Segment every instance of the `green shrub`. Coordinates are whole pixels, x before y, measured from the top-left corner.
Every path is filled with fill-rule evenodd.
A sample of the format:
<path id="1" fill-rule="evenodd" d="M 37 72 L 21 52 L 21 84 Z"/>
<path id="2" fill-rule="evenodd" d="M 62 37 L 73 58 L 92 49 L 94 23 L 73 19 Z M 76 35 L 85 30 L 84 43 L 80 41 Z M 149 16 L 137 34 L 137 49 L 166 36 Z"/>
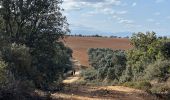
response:
<path id="1" fill-rule="evenodd" d="M 146 91 L 150 89 L 152 86 L 150 83 L 151 82 L 144 81 L 140 81 L 142 82 L 137 82 L 136 88 L 141 89 Z"/>
<path id="2" fill-rule="evenodd" d="M 165 85 L 160 84 L 160 85 L 153 86 L 150 90 L 151 90 L 151 92 L 155 94 L 156 92 L 156 94 L 163 93 L 169 94 L 170 92 L 170 87 L 168 87 L 168 86 L 164 84 Z"/>
<path id="3" fill-rule="evenodd" d="M 163 44 L 163 45 L 161 49 L 161 52 L 165 58 L 166 59 L 170 59 L 170 42 L 166 42 L 164 43 Z"/>
<path id="4" fill-rule="evenodd" d="M 104 80 L 108 75 L 109 77 L 108 73 L 108 70 L 110 70 L 106 67 L 102 67 L 97 70 L 98 71 L 97 75 L 97 79 L 102 80 Z"/>
<path id="5" fill-rule="evenodd" d="M 122 84 L 123 86 L 130 87 L 134 88 L 135 87 L 135 83 L 133 82 L 126 82 Z"/>
<path id="6" fill-rule="evenodd" d="M 145 81 L 142 81 L 138 82 L 126 82 L 122 84 L 124 86 L 138 89 L 144 90 L 148 92 L 150 90 L 152 86 L 150 83 L 150 82 Z"/>
<path id="7" fill-rule="evenodd" d="M 97 79 L 99 79 L 101 81 L 110 81 L 115 80 L 119 81 L 120 77 L 125 69 L 126 67 L 126 55 L 124 51 L 122 50 L 117 50 L 113 51 L 112 49 L 104 48 L 95 48 L 97 49 L 92 48 L 88 50 L 89 60 L 91 66 L 98 72 L 97 75 L 98 76 Z"/>
<path id="8" fill-rule="evenodd" d="M 106 79 L 109 80 L 114 80 L 116 76 L 115 77 L 116 72 L 114 68 L 108 68 Z M 118 71 L 117 70 L 117 72 L 118 72 Z"/>
<path id="9" fill-rule="evenodd" d="M 168 78 L 169 73 L 170 75 L 170 61 L 166 60 L 165 61 L 159 60 L 155 62 L 156 63 L 151 64 L 145 69 L 145 73 L 144 78 L 151 80 L 156 78 L 166 80 L 166 78 Z"/>
<path id="10" fill-rule="evenodd" d="M 0 61 L 0 88 L 2 88 L 6 85 L 7 81 L 7 70 L 6 69 L 7 65 L 1 58 Z"/>
<path id="11" fill-rule="evenodd" d="M 97 71 L 96 70 L 92 68 L 87 68 L 89 69 L 82 70 L 81 75 L 83 76 L 84 80 L 91 81 L 97 79 Z"/>
<path id="12" fill-rule="evenodd" d="M 154 32 L 148 32 L 145 34 L 140 32 L 138 33 L 133 35 L 131 39 L 131 43 L 134 47 L 134 49 L 128 51 L 127 54 L 127 64 L 126 69 L 122 75 L 119 82 L 120 83 L 135 81 L 151 80 L 156 78 L 156 79 L 158 78 L 165 81 L 169 77 L 170 67 L 170 62 L 166 60 L 162 61 L 161 59 L 168 59 L 169 55 L 169 44 L 168 42 L 164 43 L 164 42 L 157 38 Z M 139 86 L 136 86 L 140 88 L 140 83 Z"/>
<path id="13" fill-rule="evenodd" d="M 119 83 L 122 83 L 131 81 L 131 80 L 133 76 L 131 67 L 127 66 L 125 71 L 123 73 L 121 77 L 120 78 Z"/>
<path id="14" fill-rule="evenodd" d="M 4 60 L 8 63 L 7 70 L 9 70 L 11 73 L 12 71 L 12 73 L 16 79 L 21 79 L 19 80 L 26 79 L 30 79 L 31 75 L 33 75 L 33 74 L 35 71 L 33 67 L 31 65 L 31 56 L 29 52 L 29 48 L 24 45 L 19 45 L 15 43 L 12 44 L 5 48 L 4 49 L 2 52 L 3 60 Z"/>

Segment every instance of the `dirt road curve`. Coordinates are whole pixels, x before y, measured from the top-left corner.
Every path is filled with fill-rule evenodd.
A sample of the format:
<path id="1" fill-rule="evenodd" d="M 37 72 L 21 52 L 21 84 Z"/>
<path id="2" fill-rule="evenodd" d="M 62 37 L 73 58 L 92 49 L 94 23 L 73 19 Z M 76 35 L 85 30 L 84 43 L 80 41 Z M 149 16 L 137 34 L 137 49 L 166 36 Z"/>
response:
<path id="1" fill-rule="evenodd" d="M 69 77 L 62 82 L 66 84 L 63 91 L 62 91 L 52 94 L 52 98 L 58 100 L 157 100 L 157 99 L 150 95 L 140 90 L 130 88 L 119 86 L 106 86 L 100 87 L 94 86 L 87 86 L 76 84 L 74 83 L 80 79 L 79 74 L 79 72 L 76 72 L 76 75 Z"/>

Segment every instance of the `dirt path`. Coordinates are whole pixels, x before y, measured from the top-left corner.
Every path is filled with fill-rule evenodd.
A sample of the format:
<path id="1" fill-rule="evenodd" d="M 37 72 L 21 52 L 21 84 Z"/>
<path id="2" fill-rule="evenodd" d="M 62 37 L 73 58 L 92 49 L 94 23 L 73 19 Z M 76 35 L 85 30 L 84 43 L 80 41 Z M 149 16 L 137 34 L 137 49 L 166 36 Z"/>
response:
<path id="1" fill-rule="evenodd" d="M 76 74 L 73 76 L 68 77 L 62 82 L 65 84 L 71 84 L 75 82 L 80 79 L 80 75 L 79 77 L 80 72 L 79 71 L 74 73 Z"/>
<path id="2" fill-rule="evenodd" d="M 61 91 L 56 93 L 52 94 L 53 99 L 60 100 L 157 100 L 157 99 L 150 95 L 140 90 L 130 88 L 126 87 L 118 86 L 101 86 L 103 87 L 95 86 L 91 86 L 81 85 L 76 83 L 80 78 L 80 72 L 75 72 L 77 73 L 73 76 L 71 76 L 64 80 L 63 82 L 65 85 L 64 90 Z"/>

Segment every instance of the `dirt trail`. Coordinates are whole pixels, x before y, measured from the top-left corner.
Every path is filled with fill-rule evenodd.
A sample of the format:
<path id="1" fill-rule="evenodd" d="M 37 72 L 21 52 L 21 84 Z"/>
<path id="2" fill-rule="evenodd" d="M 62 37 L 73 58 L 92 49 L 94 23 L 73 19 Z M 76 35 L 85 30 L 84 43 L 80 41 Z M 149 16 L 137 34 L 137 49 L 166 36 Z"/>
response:
<path id="1" fill-rule="evenodd" d="M 75 75 L 73 76 L 68 77 L 62 82 L 65 84 L 71 84 L 75 82 L 80 79 L 80 75 L 79 77 L 80 72 L 75 72 Z"/>
<path id="2" fill-rule="evenodd" d="M 78 72 L 77 70 L 76 74 L 65 79 L 63 82 L 65 85 L 64 90 L 61 91 L 56 93 L 52 94 L 52 97 L 57 100 L 158 100 L 152 96 L 148 94 L 143 91 L 126 87 L 118 86 L 92 86 L 82 85 L 75 83 L 80 79 L 81 79 L 79 70 Z"/>

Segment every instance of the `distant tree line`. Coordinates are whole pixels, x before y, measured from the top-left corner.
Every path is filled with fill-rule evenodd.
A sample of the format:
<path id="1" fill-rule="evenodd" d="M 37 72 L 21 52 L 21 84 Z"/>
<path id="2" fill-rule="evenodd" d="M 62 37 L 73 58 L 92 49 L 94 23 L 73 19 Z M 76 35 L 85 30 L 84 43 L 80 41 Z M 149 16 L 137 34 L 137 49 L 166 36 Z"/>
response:
<path id="1" fill-rule="evenodd" d="M 105 36 L 97 35 L 99 34 L 91 35 L 87 35 L 77 34 L 71 35 L 72 34 L 66 36 L 77 37 L 103 37 Z"/>
<path id="2" fill-rule="evenodd" d="M 125 38 L 130 39 L 132 37 L 130 36 L 126 36 L 124 37 L 112 35 L 110 36 L 104 36 L 96 34 L 94 35 L 89 35 L 75 34 L 70 34 L 65 36 L 76 37 L 98 37 L 111 38 Z M 170 39 L 169 37 L 165 36 L 160 36 L 157 38 L 161 39 L 166 40 Z"/>
<path id="3" fill-rule="evenodd" d="M 73 35 L 71 34 L 66 36 L 75 37 L 97 37 L 110 38 L 129 38 L 129 36 L 124 37 L 112 36 L 104 36 L 96 34 L 94 35 L 85 35 L 79 34 L 75 34 Z"/>

